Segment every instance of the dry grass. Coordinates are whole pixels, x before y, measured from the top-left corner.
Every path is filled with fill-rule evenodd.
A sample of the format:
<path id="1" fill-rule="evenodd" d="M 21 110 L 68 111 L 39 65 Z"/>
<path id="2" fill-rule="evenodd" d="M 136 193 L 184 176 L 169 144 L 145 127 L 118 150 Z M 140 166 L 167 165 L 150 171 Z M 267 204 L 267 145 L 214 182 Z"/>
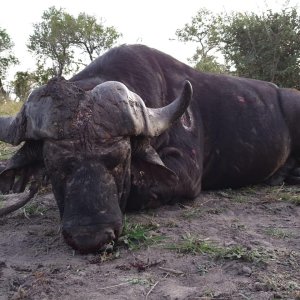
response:
<path id="1" fill-rule="evenodd" d="M 10 101 L 6 101 L 1 103 L 0 104 L 0 115 L 13 115 L 17 113 L 19 111 L 23 104 L 23 102 Z"/>

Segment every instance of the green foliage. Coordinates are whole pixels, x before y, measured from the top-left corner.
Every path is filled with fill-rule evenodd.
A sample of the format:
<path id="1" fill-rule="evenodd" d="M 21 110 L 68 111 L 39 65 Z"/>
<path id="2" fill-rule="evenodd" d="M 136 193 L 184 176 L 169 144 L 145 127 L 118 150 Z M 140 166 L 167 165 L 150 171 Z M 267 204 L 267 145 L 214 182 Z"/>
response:
<path id="1" fill-rule="evenodd" d="M 248 262 L 260 262 L 266 260 L 270 255 L 266 252 L 262 250 L 247 250 L 244 246 L 238 245 L 227 247 L 223 247 L 206 240 L 202 240 L 190 234 L 186 234 L 179 242 L 168 245 L 167 248 L 182 253 L 198 255 L 199 254 L 208 254 L 216 259 L 233 260 L 238 260 Z"/>
<path id="2" fill-rule="evenodd" d="M 57 76 L 67 75 L 71 72 L 76 71 L 83 60 L 76 61 L 76 53 L 81 50 L 92 60 L 103 51 L 109 49 L 116 42 L 120 35 L 113 27 L 105 27 L 101 22 L 99 23 L 95 17 L 82 13 L 75 17 L 61 9 L 51 7 L 43 13 L 41 22 L 34 24 L 34 33 L 29 38 L 29 42 L 27 46 L 30 51 L 37 56 L 38 62 L 38 70 L 40 73 L 38 78 Z M 49 65 L 51 67 L 44 68 Z M 43 78 L 41 81 L 45 81 Z"/>
<path id="3" fill-rule="evenodd" d="M 53 69 L 43 67 L 38 61 L 36 70 L 33 72 L 17 72 L 14 79 L 11 83 L 13 87 L 15 95 L 16 95 L 18 99 L 22 101 L 26 101 L 31 91 L 35 88 L 42 85 L 47 83 L 53 76 Z"/>
<path id="4" fill-rule="evenodd" d="M 196 15 L 189 24 L 185 24 L 184 28 L 175 31 L 179 41 L 196 43 L 197 47 L 195 55 L 190 60 L 197 70 L 208 71 L 218 73 L 232 73 L 239 76 L 269 81 L 281 86 L 287 87 L 300 88 L 300 44 L 298 39 L 300 32 L 300 17 L 296 7 L 288 8 L 286 2 L 280 12 L 276 12 L 269 9 L 262 13 L 241 13 L 237 12 L 226 15 L 222 14 L 215 14 L 205 9 L 200 9 Z M 226 64 L 219 64 L 217 57 L 224 60 Z"/>
<path id="5" fill-rule="evenodd" d="M 274 238 L 281 239 L 290 238 L 288 237 L 293 237 L 293 233 L 287 231 L 279 228 L 268 228 L 264 230 L 265 234 L 266 234 Z"/>
<path id="6" fill-rule="evenodd" d="M 185 42 L 192 42 L 197 44 L 197 47 L 195 55 L 189 59 L 196 69 L 203 71 L 218 73 L 222 73 L 226 71 L 225 66 L 218 62 L 216 58 L 216 55 L 218 51 L 220 27 L 222 23 L 222 16 L 216 16 L 210 11 L 202 7 L 198 12 L 196 16 L 192 18 L 191 24 L 187 24 L 181 29 L 177 29 L 176 34 L 179 40 Z M 213 52 L 213 55 L 209 54 Z"/>
<path id="7" fill-rule="evenodd" d="M 153 245 L 158 243 L 162 240 L 161 236 L 156 234 L 155 230 L 160 225 L 151 223 L 149 224 L 142 224 L 138 223 L 134 224 L 129 222 L 126 218 L 125 221 L 122 237 L 121 236 L 120 241 L 127 245 L 130 250 L 135 250 L 139 249 L 143 246 L 148 246 Z"/>
<path id="8" fill-rule="evenodd" d="M 31 216 L 41 215 L 45 214 L 47 210 L 47 208 L 41 204 L 35 202 L 31 203 L 33 202 L 26 204 L 23 209 L 24 216 L 28 218 L 33 217 Z"/>
<path id="9" fill-rule="evenodd" d="M 227 61 L 235 67 L 237 75 L 274 82 L 280 86 L 300 88 L 300 68 L 299 64 L 300 54 L 300 46 L 298 37 L 300 33 L 300 18 L 295 7 L 291 9 L 285 8 L 278 12 L 274 12 L 270 10 L 259 15 L 254 13 L 249 14 L 235 13 L 228 17 L 222 28 L 221 40 L 224 44 L 222 51 Z"/>
<path id="10" fill-rule="evenodd" d="M 72 62 L 74 58 L 74 49 L 72 48 L 73 34 L 76 29 L 76 24 L 73 17 L 62 9 L 56 9 L 55 7 L 51 7 L 42 14 L 42 22 L 34 24 L 34 33 L 29 38 L 28 49 L 36 55 L 40 63 L 47 64 L 48 59 L 52 60 L 54 75 L 60 76 L 64 73 L 69 73 L 72 69 Z"/>
<path id="11" fill-rule="evenodd" d="M 10 38 L 5 29 L 0 29 L 0 100 L 1 102 L 5 101 L 8 97 L 8 93 L 4 89 L 2 80 L 3 80 L 9 67 L 18 63 L 18 61 L 16 57 L 12 54 L 12 49 L 14 45 Z"/>
<path id="12" fill-rule="evenodd" d="M 30 92 L 35 85 L 36 82 L 34 74 L 29 72 L 18 72 L 15 74 L 15 78 L 13 82 L 14 91 L 16 95 L 21 101 L 25 101 L 27 98 Z"/>
<path id="13" fill-rule="evenodd" d="M 220 251 L 218 246 L 214 245 L 210 242 L 203 240 L 200 239 L 189 234 L 183 236 L 182 240 L 177 243 L 167 245 L 167 249 L 175 250 L 180 253 L 187 253 L 196 255 L 197 254 L 215 254 L 220 252 L 218 251 Z"/>
<path id="14" fill-rule="evenodd" d="M 0 79 L 3 79 L 9 66 L 16 64 L 18 61 L 16 57 L 11 52 L 14 45 L 6 31 L 6 30 L 0 28 Z"/>
<path id="15" fill-rule="evenodd" d="M 299 206 L 300 204 L 300 194 L 298 189 L 297 191 L 294 187 L 290 186 L 291 187 L 286 186 L 285 187 L 275 188 L 270 189 L 269 196 L 270 197 L 273 199 L 281 201 L 285 201 L 293 203 L 295 205 Z"/>
<path id="16" fill-rule="evenodd" d="M 193 62 L 194 68 L 198 70 L 198 71 L 216 73 L 221 74 L 229 72 L 227 67 L 224 65 L 218 62 L 214 56 L 210 55 L 202 56 L 196 53 L 190 61 Z"/>
<path id="17" fill-rule="evenodd" d="M 76 25 L 75 38 L 74 42 L 77 46 L 79 48 L 88 54 L 89 58 L 91 61 L 98 56 L 102 54 L 102 52 L 110 48 L 115 44 L 117 40 L 122 34 L 118 33 L 114 27 L 105 27 L 102 23 L 98 23 L 96 17 L 88 15 L 84 13 L 80 13 L 76 20 Z"/>

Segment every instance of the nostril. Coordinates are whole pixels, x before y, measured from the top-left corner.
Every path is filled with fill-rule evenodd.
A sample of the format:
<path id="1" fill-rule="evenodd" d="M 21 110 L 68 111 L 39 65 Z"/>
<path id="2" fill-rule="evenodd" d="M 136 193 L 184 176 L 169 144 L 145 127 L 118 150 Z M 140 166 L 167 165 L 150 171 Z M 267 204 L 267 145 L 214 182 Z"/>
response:
<path id="1" fill-rule="evenodd" d="M 105 233 L 107 236 L 109 240 L 115 240 L 116 237 L 114 231 L 111 229 L 107 229 L 106 228 Z"/>

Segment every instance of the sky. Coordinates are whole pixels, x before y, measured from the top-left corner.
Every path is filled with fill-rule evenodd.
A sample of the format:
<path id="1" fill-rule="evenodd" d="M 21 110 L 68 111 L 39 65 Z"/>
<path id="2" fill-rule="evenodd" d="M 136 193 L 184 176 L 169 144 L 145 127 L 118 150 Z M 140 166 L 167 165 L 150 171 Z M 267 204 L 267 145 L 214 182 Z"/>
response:
<path id="1" fill-rule="evenodd" d="M 147 0 L 36 0 L 12 0 L 2 1 L 0 15 L 0 28 L 5 29 L 10 36 L 15 45 L 14 49 L 14 53 L 20 61 L 19 65 L 10 70 L 8 77 L 13 77 L 14 72 L 19 71 L 29 71 L 34 69 L 35 59 L 27 50 L 26 45 L 29 35 L 33 33 L 33 24 L 41 21 L 42 13 L 50 7 L 63 8 L 68 12 L 76 16 L 81 12 L 96 16 L 103 21 L 105 26 L 113 26 L 123 35 L 119 42 L 129 44 L 138 43 L 142 43 L 165 52 L 188 64 L 187 58 L 192 56 L 195 51 L 195 46 L 187 43 L 177 42 L 175 34 L 176 30 L 181 28 L 195 16 L 198 10 L 204 7 L 215 12 L 246 11 L 260 12 L 266 8 L 279 9 L 287 1 L 283 0 L 191 0 Z M 289 0 L 290 5 L 300 5 L 300 0 Z"/>

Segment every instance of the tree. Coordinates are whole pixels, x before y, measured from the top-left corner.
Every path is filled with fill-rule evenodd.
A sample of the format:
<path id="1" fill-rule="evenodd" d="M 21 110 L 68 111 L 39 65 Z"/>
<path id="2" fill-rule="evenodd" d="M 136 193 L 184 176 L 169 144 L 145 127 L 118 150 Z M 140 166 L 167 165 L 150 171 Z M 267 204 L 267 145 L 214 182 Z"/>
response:
<path id="1" fill-rule="evenodd" d="M 15 78 L 12 83 L 14 88 L 14 92 L 18 98 L 22 101 L 24 101 L 27 99 L 30 92 L 36 84 L 36 81 L 35 74 L 28 72 L 18 72 L 15 74 Z"/>
<path id="2" fill-rule="evenodd" d="M 87 53 L 91 61 L 96 57 L 102 54 L 102 52 L 112 47 L 116 42 L 121 35 L 122 34 L 118 33 L 114 27 L 105 27 L 101 22 L 97 24 L 97 20 L 94 16 L 90 16 L 84 13 L 80 13 L 76 20 L 76 28 L 75 35 L 74 44 Z"/>
<path id="3" fill-rule="evenodd" d="M 34 33 L 29 38 L 29 44 L 27 45 L 28 49 L 36 55 L 40 64 L 49 65 L 49 59 L 52 64 L 53 75 L 60 76 L 64 73 L 68 74 L 72 69 L 72 64 L 74 57 L 73 40 L 74 32 L 76 29 L 76 23 L 73 17 L 62 9 L 56 9 L 55 7 L 51 7 L 42 14 L 42 22 L 34 24 Z"/>
<path id="4" fill-rule="evenodd" d="M 222 51 L 227 61 L 235 67 L 237 75 L 247 77 L 259 79 L 273 82 L 280 86 L 300 88 L 300 67 L 299 63 L 300 57 L 300 45 L 299 41 L 300 27 L 300 19 L 298 14 L 296 8 L 283 8 L 280 13 L 269 10 L 260 15 L 252 13 L 248 14 L 235 13 L 228 17 L 227 22 L 223 24 L 221 40 L 224 44 Z"/>
<path id="5" fill-rule="evenodd" d="M 219 45 L 219 34 L 222 16 L 216 16 L 210 11 L 202 7 L 198 12 L 196 16 L 192 18 L 191 24 L 185 24 L 185 26 L 181 29 L 176 30 L 176 34 L 179 41 L 186 42 L 191 42 L 196 43 L 197 46 L 195 55 L 191 58 L 189 60 L 194 66 L 197 69 L 204 71 L 208 71 L 212 72 L 221 73 L 225 72 L 225 66 L 218 62 L 216 55 L 218 55 Z"/>
<path id="6" fill-rule="evenodd" d="M 12 54 L 12 49 L 14 45 L 10 38 L 5 29 L 0 29 L 0 99 L 1 101 L 7 97 L 7 93 L 4 88 L 3 85 L 3 81 L 5 77 L 8 68 L 13 65 L 18 63 L 18 61 L 16 57 Z"/>
<path id="7" fill-rule="evenodd" d="M 91 61 L 103 51 L 111 47 L 121 35 L 116 31 L 114 27 L 105 27 L 102 23 L 98 23 L 96 18 L 83 13 L 79 14 L 77 18 L 69 14 L 62 9 L 58 9 L 51 7 L 42 14 L 42 22 L 34 24 L 34 33 L 29 38 L 28 49 L 37 56 L 39 65 L 46 66 L 45 73 L 53 72 L 52 76 L 60 76 L 69 74 L 71 71 L 75 71 L 82 59 L 76 60 L 76 56 L 77 50 L 83 50 L 83 52 Z"/>

